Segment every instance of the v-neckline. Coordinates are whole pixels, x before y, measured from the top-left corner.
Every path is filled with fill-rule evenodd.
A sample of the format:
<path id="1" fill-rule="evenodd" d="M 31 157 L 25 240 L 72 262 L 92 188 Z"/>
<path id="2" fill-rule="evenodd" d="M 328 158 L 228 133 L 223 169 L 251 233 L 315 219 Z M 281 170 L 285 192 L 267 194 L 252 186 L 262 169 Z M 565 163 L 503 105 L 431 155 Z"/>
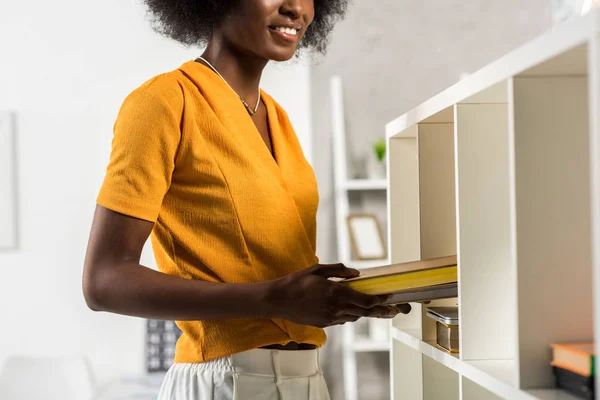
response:
<path id="1" fill-rule="evenodd" d="M 252 176 L 260 176 L 264 184 L 276 190 L 278 194 L 286 196 L 294 207 L 298 221 L 303 228 L 307 245 L 315 250 L 305 226 L 305 221 L 298 205 L 297 200 L 303 201 L 302 197 L 297 198 L 297 193 L 306 183 L 297 181 L 296 172 L 304 173 L 308 170 L 298 157 L 302 155 L 289 120 L 284 112 L 273 98 L 261 89 L 260 96 L 266 108 L 268 129 L 273 149 L 271 154 L 254 122 L 234 91 L 208 67 L 201 63 L 191 61 L 182 66 L 181 70 L 197 87 L 207 106 L 211 108 L 221 125 L 240 147 L 231 152 L 224 150 L 226 157 L 240 152 L 238 163 L 240 168 L 247 168 L 252 170 Z"/>
<path id="2" fill-rule="evenodd" d="M 264 140 L 262 133 L 251 117 L 252 122 L 258 135 L 262 140 L 267 151 L 276 164 L 279 165 L 275 148 L 275 141 L 272 126 L 272 122 L 270 118 L 271 113 L 267 104 L 267 101 L 263 95 L 262 89 L 260 92 L 260 100 L 264 107 L 265 111 L 266 122 L 266 126 L 269 143 Z"/>
<path id="3" fill-rule="evenodd" d="M 264 140 L 261 133 L 256 125 L 252 119 L 248 114 L 248 116 L 251 120 L 252 125 L 255 131 L 262 143 L 264 149 L 269 156 L 276 165 L 278 169 L 280 169 L 279 150 L 278 138 L 277 137 L 279 132 L 275 132 L 277 128 L 277 124 L 273 120 L 273 108 L 272 108 L 269 100 L 261 88 L 260 92 L 261 100 L 265 107 L 267 128 L 268 133 L 271 144 L 272 149 L 272 153 Z"/>
<path id="4" fill-rule="evenodd" d="M 279 171 L 280 167 L 276 142 L 274 130 L 276 126 L 272 118 L 272 113 L 275 112 L 270 103 L 270 100 L 264 91 L 259 87 L 259 92 L 260 100 L 265 106 L 267 129 L 273 151 L 271 152 L 264 140 L 260 131 L 249 114 L 248 114 L 244 105 L 244 112 L 249 119 L 252 126 L 256 134 L 260 140 L 264 149 L 276 166 Z M 222 84 L 230 90 L 231 94 L 236 96 L 239 100 L 239 96 L 227 82 L 217 73 L 213 69 L 196 59 L 196 60 L 191 61 L 196 65 L 200 66 L 211 73 L 219 77 Z"/>
<path id="5" fill-rule="evenodd" d="M 260 132 L 235 91 L 209 67 L 197 61 L 190 61 L 188 65 L 193 65 L 193 69 L 202 71 L 203 75 L 209 79 L 205 82 L 218 90 L 209 101 L 215 109 L 221 108 L 222 122 L 226 128 L 237 135 L 241 135 L 240 139 L 248 146 L 247 151 L 251 151 L 264 167 L 285 187 L 285 181 L 283 172 L 285 160 L 284 154 L 286 147 L 284 138 L 280 138 L 281 134 L 278 117 L 277 107 L 271 97 L 261 89 L 259 91 L 261 99 L 265 106 L 267 115 L 267 123 L 273 151 L 270 152 Z M 196 84 L 202 90 L 202 80 Z M 224 99 L 229 105 L 224 107 Z M 181 69 L 185 72 L 185 68 Z"/>

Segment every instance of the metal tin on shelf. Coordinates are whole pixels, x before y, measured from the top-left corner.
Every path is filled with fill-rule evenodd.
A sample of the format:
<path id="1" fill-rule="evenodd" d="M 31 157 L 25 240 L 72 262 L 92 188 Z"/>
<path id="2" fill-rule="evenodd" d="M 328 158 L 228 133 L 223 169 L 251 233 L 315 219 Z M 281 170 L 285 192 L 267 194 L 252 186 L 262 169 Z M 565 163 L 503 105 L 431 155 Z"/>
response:
<path id="1" fill-rule="evenodd" d="M 451 353 L 455 353 L 459 352 L 459 330 L 458 307 L 432 307 L 427 309 L 427 316 L 435 320 L 436 322 L 436 345 L 443 350 Z"/>

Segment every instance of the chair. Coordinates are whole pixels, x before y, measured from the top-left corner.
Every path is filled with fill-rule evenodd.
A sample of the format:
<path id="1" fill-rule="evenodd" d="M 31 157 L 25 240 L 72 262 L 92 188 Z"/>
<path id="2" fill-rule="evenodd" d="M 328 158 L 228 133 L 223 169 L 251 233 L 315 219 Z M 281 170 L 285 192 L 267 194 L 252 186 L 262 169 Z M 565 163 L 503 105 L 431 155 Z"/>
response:
<path id="1" fill-rule="evenodd" d="M 8 359 L 0 375 L 0 399 L 5 400 L 92 400 L 94 392 L 94 384 L 89 364 L 83 357 L 38 357 L 16 356 Z"/>

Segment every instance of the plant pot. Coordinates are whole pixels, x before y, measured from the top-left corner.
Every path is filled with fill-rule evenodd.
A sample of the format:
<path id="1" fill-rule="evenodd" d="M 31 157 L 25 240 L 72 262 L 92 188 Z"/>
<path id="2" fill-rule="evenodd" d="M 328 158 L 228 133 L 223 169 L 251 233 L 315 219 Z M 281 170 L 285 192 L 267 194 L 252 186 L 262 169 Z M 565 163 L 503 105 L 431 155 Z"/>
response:
<path id="1" fill-rule="evenodd" d="M 378 161 L 374 158 L 370 158 L 367 167 L 367 175 L 369 179 L 386 179 L 386 163 Z"/>

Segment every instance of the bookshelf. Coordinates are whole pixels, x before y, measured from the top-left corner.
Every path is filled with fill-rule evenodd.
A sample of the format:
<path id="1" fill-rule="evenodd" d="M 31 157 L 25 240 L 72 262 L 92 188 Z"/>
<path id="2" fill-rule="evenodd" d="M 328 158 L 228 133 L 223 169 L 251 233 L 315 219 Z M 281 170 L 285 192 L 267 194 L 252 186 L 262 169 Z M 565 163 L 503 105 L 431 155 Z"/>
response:
<path id="1" fill-rule="evenodd" d="M 435 347 L 434 322 L 425 316 L 425 306 L 415 303 L 410 315 L 396 317 L 391 323 L 391 378 L 393 399 L 429 400 L 446 399 L 477 400 L 503 399 L 544 400 L 569 400 L 575 398 L 553 387 L 549 345 L 560 341 L 600 341 L 600 225 L 600 10 L 593 10 L 588 14 L 560 25 L 473 74 L 385 126 L 388 143 L 388 235 L 391 263 L 457 254 L 459 266 L 459 297 L 431 304 L 459 305 L 461 354 L 450 355 Z"/>

